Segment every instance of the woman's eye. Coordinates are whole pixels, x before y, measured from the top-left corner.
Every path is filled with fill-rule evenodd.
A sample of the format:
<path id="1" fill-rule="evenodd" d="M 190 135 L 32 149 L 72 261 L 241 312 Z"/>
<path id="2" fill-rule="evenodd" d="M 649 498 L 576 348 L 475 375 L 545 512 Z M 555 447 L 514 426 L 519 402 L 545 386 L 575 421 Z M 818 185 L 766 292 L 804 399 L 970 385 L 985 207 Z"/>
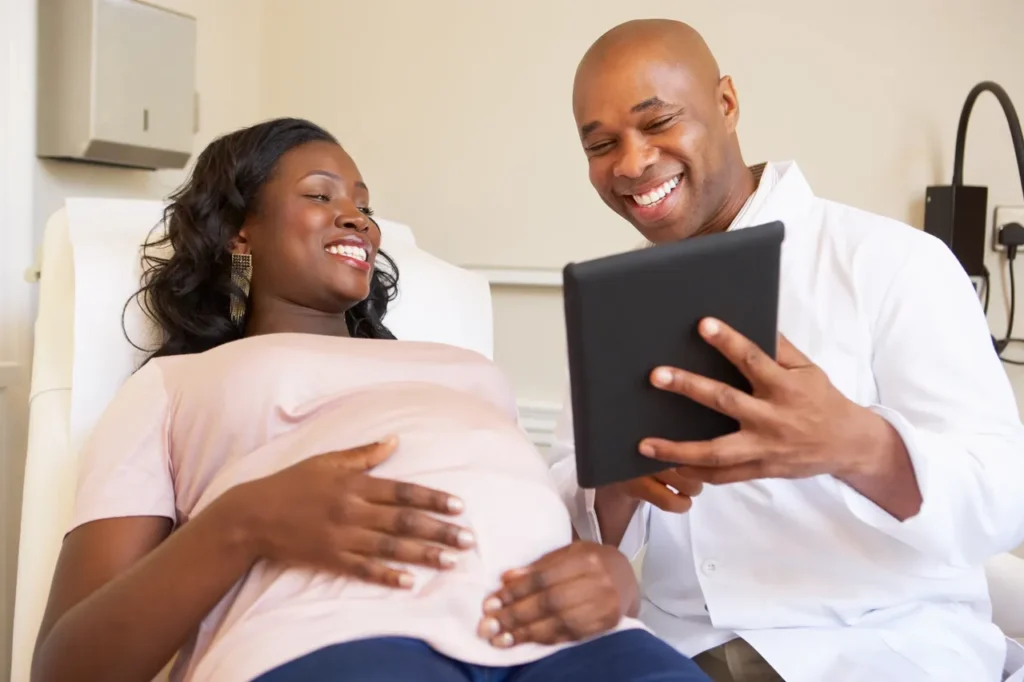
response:
<path id="1" fill-rule="evenodd" d="M 374 210 L 370 207 L 363 207 L 359 209 L 359 210 L 366 215 L 371 217 L 375 214 Z"/>
<path id="2" fill-rule="evenodd" d="M 330 197 L 325 194 L 311 194 L 309 195 L 305 195 L 309 198 L 313 199 L 317 201 L 326 202 L 330 202 Z"/>

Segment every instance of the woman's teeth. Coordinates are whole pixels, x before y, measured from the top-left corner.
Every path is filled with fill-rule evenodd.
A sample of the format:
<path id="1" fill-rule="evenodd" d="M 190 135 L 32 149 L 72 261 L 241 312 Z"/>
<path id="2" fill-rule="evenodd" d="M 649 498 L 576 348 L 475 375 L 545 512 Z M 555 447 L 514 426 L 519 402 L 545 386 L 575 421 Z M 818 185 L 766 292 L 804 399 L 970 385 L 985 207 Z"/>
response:
<path id="1" fill-rule="evenodd" d="M 342 255 L 365 262 L 367 258 L 366 250 L 360 247 L 349 245 L 334 244 L 325 247 L 326 252 L 336 255 Z"/>
<path id="2" fill-rule="evenodd" d="M 658 203 L 674 189 L 680 182 L 681 176 L 676 176 L 658 187 L 642 195 L 631 195 L 635 202 L 640 206 L 647 207 Z"/>

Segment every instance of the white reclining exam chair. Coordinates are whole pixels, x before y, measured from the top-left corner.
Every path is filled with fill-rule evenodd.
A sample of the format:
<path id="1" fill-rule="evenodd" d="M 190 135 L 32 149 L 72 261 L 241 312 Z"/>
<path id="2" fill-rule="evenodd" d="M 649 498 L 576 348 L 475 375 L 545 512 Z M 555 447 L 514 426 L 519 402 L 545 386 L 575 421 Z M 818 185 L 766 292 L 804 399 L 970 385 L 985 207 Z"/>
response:
<path id="1" fill-rule="evenodd" d="M 162 201 L 71 199 L 47 221 L 40 267 L 39 312 L 36 320 L 29 429 L 16 591 L 11 682 L 28 682 L 34 645 L 63 536 L 69 522 L 75 489 L 77 451 L 92 425 L 143 356 L 125 340 L 121 325 L 122 308 L 140 284 L 140 247 L 161 219 Z M 489 284 L 482 276 L 457 268 L 419 249 L 409 227 L 381 219 L 382 249 L 396 261 L 399 271 L 399 297 L 390 307 L 384 323 L 401 339 L 439 342 L 464 347 L 491 358 L 493 354 L 493 324 Z M 152 347 L 140 310 L 130 306 L 125 323 L 137 345 Z"/>
<path id="2" fill-rule="evenodd" d="M 93 423 L 142 356 L 125 341 L 121 325 L 121 308 L 139 285 L 139 247 L 160 218 L 162 203 L 148 201 L 71 199 L 48 220 L 44 239 L 32 378 L 30 419 L 16 593 L 11 682 L 28 682 L 35 637 L 41 620 L 62 537 L 68 523 L 75 487 L 77 450 Z M 383 247 L 398 263 L 400 295 L 384 320 L 399 338 L 441 342 L 462 346 L 492 358 L 493 343 L 491 298 L 485 279 L 444 262 L 417 248 L 410 228 L 382 220 Z M 1007 554 L 995 558 L 986 566 L 994 608 L 994 620 L 1008 637 L 1024 641 L 1024 560 Z M 125 321 L 135 341 L 145 347 L 147 339 L 137 310 L 130 309 Z M 1024 649 L 1012 651 L 1019 657 L 1012 682 L 1024 682 Z"/>

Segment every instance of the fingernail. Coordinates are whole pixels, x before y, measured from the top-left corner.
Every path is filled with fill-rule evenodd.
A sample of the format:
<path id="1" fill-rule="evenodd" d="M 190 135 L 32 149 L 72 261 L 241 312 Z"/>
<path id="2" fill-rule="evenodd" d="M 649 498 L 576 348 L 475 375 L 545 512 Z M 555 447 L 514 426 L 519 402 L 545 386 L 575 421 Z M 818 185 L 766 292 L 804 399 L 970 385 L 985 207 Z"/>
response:
<path id="1" fill-rule="evenodd" d="M 506 648 L 511 647 L 514 643 L 514 639 L 512 635 L 506 631 L 491 639 L 491 643 L 498 648 Z"/>
<path id="2" fill-rule="evenodd" d="M 528 571 L 526 568 L 514 568 L 516 569 L 511 569 L 505 572 L 502 576 L 502 581 L 509 581 L 514 580 L 520 577 L 527 575 Z"/>
<path id="3" fill-rule="evenodd" d="M 702 328 L 703 333 L 707 336 L 713 336 L 717 334 L 720 330 L 720 325 L 716 320 L 710 319 L 705 319 L 703 323 Z"/>
<path id="4" fill-rule="evenodd" d="M 463 547 L 472 547 L 475 543 L 475 536 L 471 531 L 463 529 L 464 530 L 459 531 L 457 538 L 458 544 Z"/>
<path id="5" fill-rule="evenodd" d="M 394 435 L 389 435 L 377 441 L 380 446 L 390 446 L 397 443 L 398 438 Z"/>
<path id="6" fill-rule="evenodd" d="M 464 505 L 463 501 L 459 499 L 454 497 L 450 497 L 447 501 L 447 507 L 450 512 L 454 513 L 458 513 L 464 510 Z"/>
<path id="7" fill-rule="evenodd" d="M 483 602 L 483 611 L 486 613 L 493 613 L 499 611 L 503 606 L 502 601 L 496 597 L 490 597 Z"/>
<path id="8" fill-rule="evenodd" d="M 488 617 L 481 620 L 478 629 L 479 636 L 485 639 L 490 639 L 499 633 L 500 629 L 500 624 L 496 619 Z"/>
<path id="9" fill-rule="evenodd" d="M 644 442 L 639 446 L 639 452 L 643 455 L 649 457 L 655 457 L 655 449 L 651 444 Z"/>
<path id="10" fill-rule="evenodd" d="M 456 565 L 457 561 L 458 561 L 457 557 L 454 553 L 446 551 L 442 551 L 439 556 L 439 562 L 443 568 L 450 568 Z"/>
<path id="11" fill-rule="evenodd" d="M 398 582 L 400 587 L 408 589 L 414 586 L 415 580 L 413 576 L 406 573 L 404 573 L 399 576 Z"/>
<path id="12" fill-rule="evenodd" d="M 665 368 L 658 368 L 653 374 L 653 382 L 658 386 L 667 386 L 672 382 L 673 376 L 671 371 Z"/>

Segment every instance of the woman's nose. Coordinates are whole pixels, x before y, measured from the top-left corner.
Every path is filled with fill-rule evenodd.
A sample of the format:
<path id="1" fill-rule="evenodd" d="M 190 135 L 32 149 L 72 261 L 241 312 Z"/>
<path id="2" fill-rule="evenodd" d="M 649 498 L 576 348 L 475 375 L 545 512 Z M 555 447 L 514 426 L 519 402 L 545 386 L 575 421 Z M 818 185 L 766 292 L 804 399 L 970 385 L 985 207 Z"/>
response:
<path id="1" fill-rule="evenodd" d="M 336 226 L 340 228 L 354 230 L 360 232 L 366 232 L 369 228 L 369 219 L 361 211 L 354 214 L 340 214 L 335 222 Z"/>

